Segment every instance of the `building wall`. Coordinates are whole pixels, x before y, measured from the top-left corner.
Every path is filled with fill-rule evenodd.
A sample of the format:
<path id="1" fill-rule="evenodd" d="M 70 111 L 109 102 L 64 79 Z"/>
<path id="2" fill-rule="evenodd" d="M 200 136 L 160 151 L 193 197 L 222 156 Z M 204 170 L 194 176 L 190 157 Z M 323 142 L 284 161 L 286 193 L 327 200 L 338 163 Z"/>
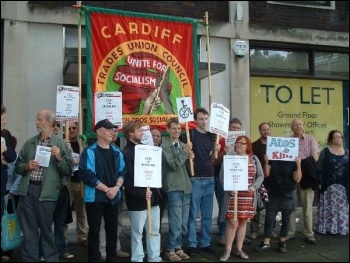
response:
<path id="1" fill-rule="evenodd" d="M 273 43 L 293 43 L 322 46 L 329 49 L 349 47 L 348 16 L 344 15 L 346 1 L 337 1 L 337 6 L 342 5 L 340 10 L 322 10 L 316 9 L 320 16 L 312 15 L 308 18 L 295 7 L 272 6 L 265 2 L 245 1 L 240 1 L 243 8 L 243 20 L 237 20 L 237 1 L 216 2 L 206 1 L 199 2 L 185 1 L 170 1 L 130 2 L 114 1 L 108 2 L 84 1 L 84 5 L 101 6 L 112 8 L 170 15 L 177 15 L 183 11 L 182 16 L 203 18 L 205 10 L 209 12 L 210 30 L 210 62 L 224 63 L 227 71 L 211 76 L 211 85 L 212 101 L 223 104 L 231 110 L 231 115 L 240 118 L 243 123 L 243 128 L 249 137 L 250 131 L 250 86 L 249 57 L 248 53 L 244 58 L 237 58 L 232 51 L 232 46 L 236 40 L 245 40 L 249 46 L 249 41 L 269 41 Z M 4 74 L 3 85 L 4 103 L 8 110 L 8 127 L 19 139 L 18 149 L 24 140 L 35 133 L 35 115 L 38 110 L 44 107 L 49 107 L 55 111 L 55 89 L 57 85 L 63 83 L 63 26 L 72 25 L 77 25 L 79 16 L 77 10 L 71 7 L 76 1 L 58 1 L 54 2 L 40 1 L 30 4 L 26 1 L 1 1 L 1 17 L 4 21 Z M 199 25 L 198 34 L 201 38 L 201 46 L 200 61 L 207 62 L 206 35 L 206 26 Z M 208 77 L 201 81 L 201 103 L 203 107 L 209 108 L 209 88 Z M 335 31 L 328 31 L 324 30 L 328 20 Z M 284 24 L 287 20 L 288 28 Z M 287 18 L 286 13 L 291 14 Z M 284 12 L 279 12 L 284 8 Z"/>
<path id="2" fill-rule="evenodd" d="M 18 151 L 27 138 L 36 134 L 36 128 L 35 123 L 37 111 L 43 108 L 48 108 L 55 111 L 56 105 L 56 89 L 57 85 L 62 84 L 63 78 L 62 70 L 63 66 L 63 33 L 62 25 L 48 24 L 30 23 L 18 21 L 14 24 L 7 19 L 4 26 L 5 30 L 4 57 L 3 103 L 7 108 L 7 126 L 11 133 L 17 137 L 18 141 Z"/>

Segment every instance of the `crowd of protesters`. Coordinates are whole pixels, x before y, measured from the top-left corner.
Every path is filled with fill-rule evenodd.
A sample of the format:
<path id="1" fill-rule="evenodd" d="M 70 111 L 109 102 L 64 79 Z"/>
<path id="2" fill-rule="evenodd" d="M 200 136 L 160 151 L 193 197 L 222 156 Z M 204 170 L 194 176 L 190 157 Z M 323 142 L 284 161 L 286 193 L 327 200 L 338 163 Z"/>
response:
<path id="1" fill-rule="evenodd" d="M 212 225 L 214 192 L 218 203 L 219 211 L 217 224 L 219 232 L 219 245 L 225 246 L 224 254 L 217 257 L 221 261 L 226 261 L 233 255 L 243 259 L 250 259 L 243 249 L 244 245 L 261 235 L 263 241 L 254 249 L 258 252 L 270 251 L 270 237 L 279 236 L 278 252 L 287 253 L 286 241 L 295 238 L 295 211 L 299 200 L 303 210 L 303 230 L 306 244 L 315 245 L 314 231 L 321 234 L 349 235 L 349 205 L 348 201 L 349 151 L 342 146 L 343 134 L 337 130 L 330 131 L 327 140 L 328 147 L 320 150 L 314 137 L 304 133 L 303 120 L 293 119 L 291 123 L 292 136 L 300 139 L 298 158 L 290 162 L 268 160 L 266 153 L 267 136 L 271 135 L 269 125 L 265 121 L 259 125 L 260 138 L 253 143 L 247 135 L 237 136 L 233 150 L 222 141 L 217 142 L 214 134 L 207 131 L 209 112 L 204 108 L 197 108 L 193 115 L 197 127 L 190 132 L 186 139 L 182 139 L 181 126 L 177 118 L 170 118 L 167 122 L 166 136 L 162 138 L 161 132 L 156 128 L 151 129 L 154 145 L 162 148 L 162 188 L 135 187 L 135 148 L 143 139 L 142 123 L 130 121 L 118 128 L 106 118 L 95 123 L 96 141 L 88 145 L 80 145 L 78 141 L 78 122 L 67 122 L 66 137 L 62 138 L 61 123 L 55 120 L 55 114 L 49 109 L 38 110 L 35 123 L 37 134 L 27 140 L 16 154 L 17 138 L 6 129 L 6 108 L 1 105 L 1 155 L 2 159 L 1 178 L 1 214 L 4 214 L 4 197 L 15 198 L 23 237 L 21 248 L 22 261 L 36 262 L 41 261 L 58 262 L 62 259 L 67 260 L 74 259 L 67 246 L 67 231 L 75 213 L 77 244 L 87 248 L 86 259 L 90 262 L 102 261 L 117 262 L 117 257 L 128 258 L 133 262 L 142 262 L 146 256 L 149 262 L 174 261 L 188 260 L 199 252 L 219 254 L 212 243 Z M 248 157 L 248 189 L 244 191 L 224 191 L 224 172 L 223 157 L 227 154 Z M 119 238 L 122 226 L 121 215 L 125 204 L 129 214 L 131 226 L 131 253 L 122 250 Z M 265 211 L 257 211 L 257 194 L 264 181 L 269 196 Z M 167 212 L 169 230 L 164 251 L 161 247 L 161 225 L 164 211 Z M 314 226 L 312 217 L 312 207 L 315 187 L 320 187 L 320 202 Z M 50 151 L 45 164 L 36 159 L 38 145 Z M 282 213 L 281 233 L 273 233 L 278 212 Z M 121 150 L 118 137 L 118 129 L 122 128 L 127 145 Z M 2 251 L 1 262 L 11 261 L 12 251 Z M 239 119 L 232 117 L 230 124 L 240 126 L 236 129 L 230 126 L 230 130 L 239 130 L 243 127 Z M 250 236 L 245 237 L 249 219 L 253 223 Z M 198 219 L 200 231 L 198 235 Z"/>

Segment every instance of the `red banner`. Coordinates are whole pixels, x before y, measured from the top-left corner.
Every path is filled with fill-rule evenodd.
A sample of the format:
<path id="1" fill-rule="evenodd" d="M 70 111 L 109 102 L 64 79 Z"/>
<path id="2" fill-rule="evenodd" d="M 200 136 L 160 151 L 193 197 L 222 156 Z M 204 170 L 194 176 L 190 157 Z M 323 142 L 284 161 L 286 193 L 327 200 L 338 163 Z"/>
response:
<path id="1" fill-rule="evenodd" d="M 95 122 L 93 97 L 94 92 L 115 91 L 122 91 L 122 101 L 123 123 L 134 119 L 145 125 L 158 126 L 162 129 L 165 129 L 166 120 L 171 117 L 177 116 L 176 98 L 188 96 L 192 97 L 193 106 L 194 110 L 197 104 L 196 97 L 196 87 L 198 87 L 197 66 L 197 47 L 196 38 L 197 20 L 128 12 L 96 8 L 84 7 L 86 23 L 87 55 L 87 88 L 88 112 L 87 133 L 91 132 Z"/>

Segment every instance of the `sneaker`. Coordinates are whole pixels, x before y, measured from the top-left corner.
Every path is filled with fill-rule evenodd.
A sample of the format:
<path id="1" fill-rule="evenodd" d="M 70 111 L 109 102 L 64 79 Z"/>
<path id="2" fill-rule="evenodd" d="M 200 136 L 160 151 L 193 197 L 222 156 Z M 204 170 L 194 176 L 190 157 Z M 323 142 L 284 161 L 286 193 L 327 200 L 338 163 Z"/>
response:
<path id="1" fill-rule="evenodd" d="M 248 237 L 249 239 L 253 239 L 253 240 L 257 238 L 259 235 L 260 234 L 256 232 L 252 232 Z"/>
<path id="2" fill-rule="evenodd" d="M 270 250 L 270 246 L 269 244 L 265 244 L 263 240 L 259 245 L 260 246 L 255 247 L 255 251 L 260 252 L 266 251 Z"/>
<path id="3" fill-rule="evenodd" d="M 286 253 L 287 251 L 286 246 L 286 242 L 284 241 L 279 241 L 278 244 L 278 251 L 282 253 Z"/>
<path id="4" fill-rule="evenodd" d="M 177 255 L 183 260 L 189 259 L 190 258 L 189 255 L 188 255 L 181 249 L 180 249 L 175 252 L 176 254 Z"/>
<path id="5" fill-rule="evenodd" d="M 69 253 L 70 252 L 66 252 L 62 257 L 64 259 L 72 259 L 76 257 L 74 255 Z"/>
<path id="6" fill-rule="evenodd" d="M 225 246 L 226 242 L 226 240 L 225 236 L 222 236 L 220 237 L 218 242 L 219 246 Z"/>
<path id="7" fill-rule="evenodd" d="M 310 236 L 305 238 L 305 242 L 309 244 L 316 244 L 316 238 L 315 240 L 314 236 Z"/>
<path id="8" fill-rule="evenodd" d="M 192 257 L 196 256 L 196 248 L 194 247 L 188 247 L 188 252 L 187 250 L 188 253 L 187 254 Z"/>
<path id="9" fill-rule="evenodd" d="M 176 251 L 166 251 L 165 254 L 165 258 L 170 260 L 171 261 L 181 261 L 181 258 L 174 252 Z"/>
<path id="10" fill-rule="evenodd" d="M 203 247 L 200 249 L 204 252 L 211 254 L 218 254 L 218 251 L 214 249 L 209 246 L 205 247 Z"/>
<path id="11" fill-rule="evenodd" d="M 130 256 L 130 254 L 124 251 L 123 252 L 120 248 L 120 250 L 116 251 L 116 257 L 123 258 L 131 257 Z"/>
<path id="12" fill-rule="evenodd" d="M 44 256 L 40 256 L 40 260 L 39 258 L 40 262 L 45 262 L 45 260 Z"/>
<path id="13" fill-rule="evenodd" d="M 285 239 L 286 241 L 295 239 L 295 235 L 292 235 L 288 234 Z"/>

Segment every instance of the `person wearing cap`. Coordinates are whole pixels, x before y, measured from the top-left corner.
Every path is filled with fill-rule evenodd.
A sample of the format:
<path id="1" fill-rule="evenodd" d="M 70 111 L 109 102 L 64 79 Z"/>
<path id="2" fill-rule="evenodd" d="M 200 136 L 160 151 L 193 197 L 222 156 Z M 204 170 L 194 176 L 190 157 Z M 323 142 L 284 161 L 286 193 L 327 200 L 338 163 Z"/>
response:
<path id="1" fill-rule="evenodd" d="M 78 172 L 80 178 L 84 184 L 84 196 L 88 225 L 89 225 L 88 238 L 88 261 L 101 261 L 101 254 L 99 248 L 100 231 L 102 216 L 105 222 L 106 240 L 106 261 L 116 262 L 116 249 L 118 233 L 118 204 L 121 200 L 121 194 L 120 189 L 124 183 L 125 175 L 125 164 L 123 155 L 121 151 L 116 145 L 112 143 L 114 130 L 118 127 L 112 124 L 107 118 L 96 123 L 94 130 L 97 136 L 97 141 L 89 147 L 85 148 L 80 157 Z"/>

